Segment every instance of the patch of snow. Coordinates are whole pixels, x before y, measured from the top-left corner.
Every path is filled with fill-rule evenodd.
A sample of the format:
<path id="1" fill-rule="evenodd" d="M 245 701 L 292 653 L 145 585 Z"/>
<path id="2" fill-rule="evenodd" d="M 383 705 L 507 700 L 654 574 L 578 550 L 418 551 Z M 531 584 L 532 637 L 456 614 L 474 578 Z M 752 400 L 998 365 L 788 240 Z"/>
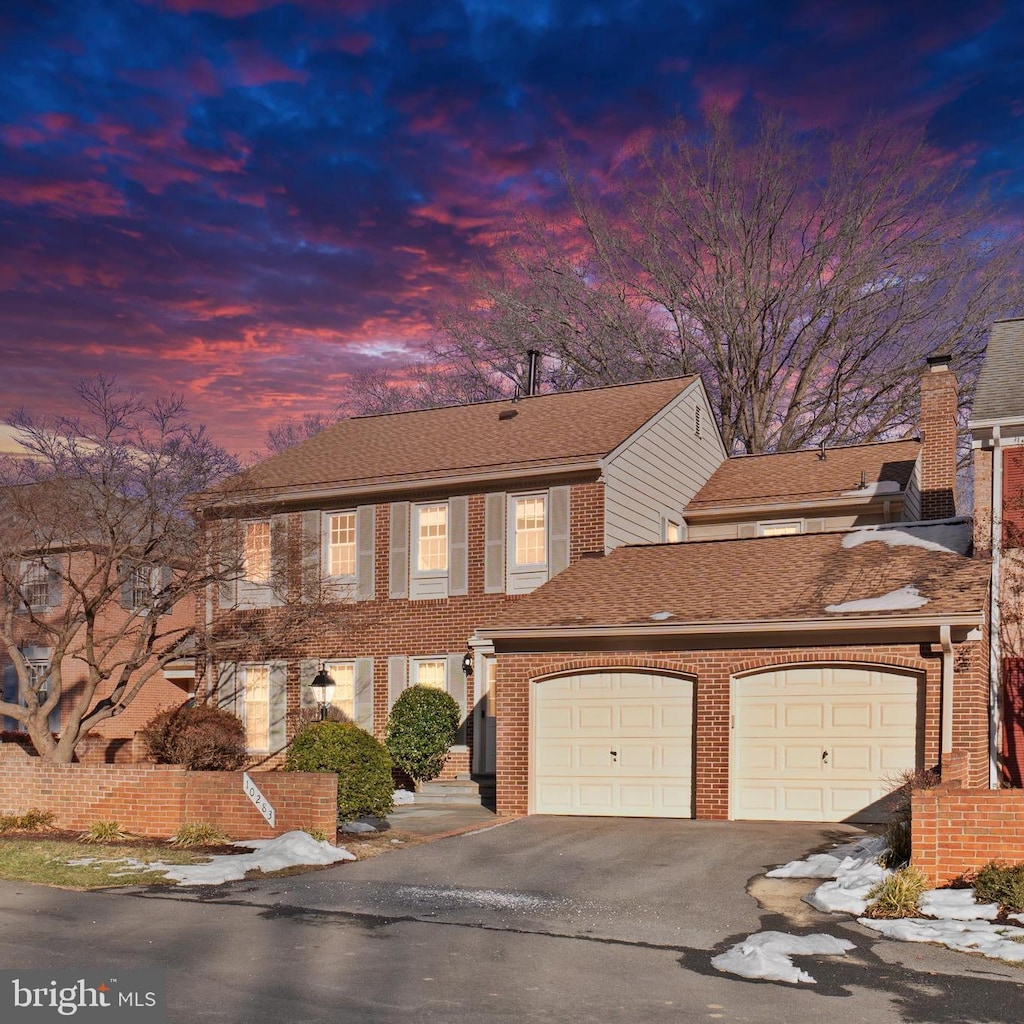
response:
<path id="1" fill-rule="evenodd" d="M 344 823 L 341 827 L 341 832 L 349 834 L 360 834 L 377 832 L 376 827 L 366 822 L 354 821 Z"/>
<path id="2" fill-rule="evenodd" d="M 999 910 L 998 904 L 980 904 L 975 901 L 975 893 L 973 887 L 964 889 L 943 889 L 927 891 L 920 902 L 920 911 L 930 917 L 948 920 L 994 920 Z"/>
<path id="3" fill-rule="evenodd" d="M 880 837 L 866 836 L 859 840 L 835 847 L 832 853 L 814 854 L 804 859 L 793 861 L 767 872 L 767 877 L 788 877 L 799 878 L 803 877 L 836 878 L 840 870 L 862 866 L 865 863 L 877 860 L 887 848 L 885 840 Z"/>
<path id="4" fill-rule="evenodd" d="M 399 789 L 394 791 L 394 804 L 397 806 L 407 804 L 413 804 L 415 801 L 415 794 L 410 791 Z"/>
<path id="5" fill-rule="evenodd" d="M 835 880 L 826 882 L 804 897 L 804 901 L 817 909 L 827 913 L 844 912 L 856 915 L 864 913 L 867 903 L 867 894 L 873 886 L 887 877 L 892 872 L 880 866 L 875 860 L 861 865 L 841 869 Z"/>
<path id="6" fill-rule="evenodd" d="M 881 542 L 891 546 L 912 546 L 930 550 L 943 551 L 966 555 L 972 542 L 972 528 L 966 520 L 955 519 L 921 523 L 906 523 L 874 527 L 862 527 L 845 535 L 842 542 L 843 548 L 852 548 L 869 542 Z"/>
<path id="7" fill-rule="evenodd" d="M 662 611 L 660 612 L 653 613 L 648 617 L 652 620 L 657 621 L 664 621 L 675 617 L 674 613 L 667 611 Z"/>
<path id="8" fill-rule="evenodd" d="M 265 873 L 299 865 L 326 865 L 357 858 L 347 850 L 315 839 L 306 832 L 295 830 L 269 840 L 256 840 L 237 842 L 232 845 L 253 849 L 252 854 L 213 857 L 208 863 L 195 865 L 177 865 L 155 863 L 148 866 L 183 885 L 193 884 L 214 885 L 243 878 L 248 871 L 259 869 Z"/>
<path id="9" fill-rule="evenodd" d="M 896 493 L 900 492 L 900 486 L 898 482 L 887 480 L 872 482 L 865 487 L 842 492 L 842 497 L 869 497 L 879 495 Z"/>
<path id="10" fill-rule="evenodd" d="M 910 585 L 874 598 L 870 598 L 851 601 L 835 605 L 826 606 L 825 611 L 831 613 L 864 612 L 880 612 L 896 610 L 906 610 L 918 608 L 928 603 L 929 599 L 921 595 L 915 586 Z"/>
<path id="11" fill-rule="evenodd" d="M 512 911 L 521 910 L 538 910 L 550 907 L 554 900 L 524 893 L 470 889 L 442 886 L 400 886 L 396 889 L 404 896 L 423 902 L 441 902 L 447 907 L 457 904 L 469 906 Z"/>
<path id="12" fill-rule="evenodd" d="M 744 977 L 795 983 L 816 984 L 815 979 L 808 973 L 796 967 L 791 958 L 795 955 L 844 955 L 855 946 L 850 941 L 823 934 L 796 936 L 773 931 L 751 935 L 725 952 L 713 958 L 710 962 L 716 969 Z"/>
<path id="13" fill-rule="evenodd" d="M 891 920 L 880 920 L 860 918 L 859 923 L 880 933 L 886 937 L 903 941 L 937 943 L 959 951 L 980 953 L 989 958 L 1019 963 L 1024 962 L 1024 943 L 1016 940 L 1024 939 L 1024 928 L 992 923 L 988 921 L 930 920 L 911 918 Z"/>

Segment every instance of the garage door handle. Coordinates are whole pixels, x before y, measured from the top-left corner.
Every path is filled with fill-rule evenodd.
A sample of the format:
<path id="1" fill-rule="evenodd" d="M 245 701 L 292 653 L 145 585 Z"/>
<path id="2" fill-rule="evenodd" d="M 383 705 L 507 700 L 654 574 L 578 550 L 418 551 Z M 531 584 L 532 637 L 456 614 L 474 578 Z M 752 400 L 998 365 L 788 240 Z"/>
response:
<path id="1" fill-rule="evenodd" d="M 829 753 L 826 749 L 822 754 L 822 763 L 828 763 Z"/>
<path id="2" fill-rule="evenodd" d="M 616 750 L 612 750 L 611 749 L 610 754 L 613 758 L 617 759 L 618 755 L 618 753 Z"/>

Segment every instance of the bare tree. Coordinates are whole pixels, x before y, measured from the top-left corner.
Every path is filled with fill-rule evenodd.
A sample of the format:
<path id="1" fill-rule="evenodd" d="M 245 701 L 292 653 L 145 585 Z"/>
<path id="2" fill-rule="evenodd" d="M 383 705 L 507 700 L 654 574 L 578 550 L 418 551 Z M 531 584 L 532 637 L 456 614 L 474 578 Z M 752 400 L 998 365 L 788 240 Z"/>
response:
<path id="1" fill-rule="evenodd" d="M 996 234 L 985 198 L 967 199 L 955 174 L 929 151 L 922 138 L 873 123 L 850 141 L 803 137 L 778 116 L 764 115 L 753 138 L 740 138 L 727 116 L 714 114 L 699 133 L 678 124 L 638 161 L 623 166 L 609 188 L 597 192 L 566 176 L 578 229 L 571 239 L 527 222 L 465 303 L 440 318 L 444 337 L 434 356 L 481 381 L 519 382 L 528 347 L 546 352 L 547 387 L 561 389 L 699 371 L 715 403 L 728 447 L 734 451 L 794 450 L 814 444 L 869 441 L 906 432 L 914 422 L 918 370 L 926 354 L 952 350 L 967 405 L 991 320 L 1022 309 L 1020 232 Z"/>
<path id="2" fill-rule="evenodd" d="M 280 453 L 332 426 L 344 417 L 341 411 L 337 410 L 333 413 L 318 412 L 305 414 L 302 418 L 288 417 L 268 429 L 266 441 L 267 454 L 271 455 Z M 266 456 L 260 453 L 261 458 Z"/>
<path id="3" fill-rule="evenodd" d="M 218 579 L 215 561 L 186 505 L 189 497 L 237 468 L 235 461 L 185 418 L 185 406 L 179 397 L 149 402 L 102 376 L 78 386 L 81 415 L 44 419 L 21 412 L 10 419 L 30 457 L 4 465 L 0 500 L 0 652 L 17 684 L 0 704 L 0 714 L 21 723 L 41 757 L 69 763 L 79 742 L 96 724 L 120 714 L 164 666 L 195 651 L 194 599 Z M 61 705 L 63 723 L 58 737 L 50 732 L 49 715 Z M 34 647 L 49 651 L 45 663 L 33 662 L 26 654 Z"/>

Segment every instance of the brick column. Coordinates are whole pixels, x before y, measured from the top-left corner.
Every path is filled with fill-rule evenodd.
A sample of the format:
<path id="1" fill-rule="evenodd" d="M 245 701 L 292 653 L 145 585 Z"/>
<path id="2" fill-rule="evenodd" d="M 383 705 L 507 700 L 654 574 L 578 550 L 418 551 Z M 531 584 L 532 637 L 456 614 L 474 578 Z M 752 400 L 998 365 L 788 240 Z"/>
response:
<path id="1" fill-rule="evenodd" d="M 937 355 L 928 358 L 928 367 L 921 380 L 921 406 L 920 423 L 922 442 L 920 482 L 921 490 L 921 516 L 923 520 L 951 518 L 956 514 L 955 500 L 956 486 L 956 459 L 958 391 L 957 378 L 950 368 L 950 356 Z"/>

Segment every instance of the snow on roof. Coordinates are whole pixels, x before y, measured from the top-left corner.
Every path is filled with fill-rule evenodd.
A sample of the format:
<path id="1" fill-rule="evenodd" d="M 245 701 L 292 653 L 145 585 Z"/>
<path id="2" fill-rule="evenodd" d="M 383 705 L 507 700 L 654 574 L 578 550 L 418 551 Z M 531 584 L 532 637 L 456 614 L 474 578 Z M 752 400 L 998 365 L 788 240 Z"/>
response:
<path id="1" fill-rule="evenodd" d="M 910 546 L 937 551 L 947 551 L 965 556 L 970 549 L 972 541 L 972 527 L 970 519 L 956 518 L 929 522 L 911 522 L 880 526 L 861 527 L 843 537 L 842 546 L 847 549 L 866 543 L 881 542 L 889 546 Z"/>
<path id="2" fill-rule="evenodd" d="M 915 586 L 909 585 L 877 597 L 850 601 L 840 604 L 826 606 L 825 611 L 831 613 L 875 612 L 901 610 L 911 610 L 927 604 L 929 599 L 920 595 L 919 590 Z"/>
<path id="3" fill-rule="evenodd" d="M 900 493 L 901 489 L 900 485 L 897 481 L 887 480 L 882 480 L 868 484 L 863 487 L 842 492 L 841 497 L 871 497 L 879 495 Z"/>

